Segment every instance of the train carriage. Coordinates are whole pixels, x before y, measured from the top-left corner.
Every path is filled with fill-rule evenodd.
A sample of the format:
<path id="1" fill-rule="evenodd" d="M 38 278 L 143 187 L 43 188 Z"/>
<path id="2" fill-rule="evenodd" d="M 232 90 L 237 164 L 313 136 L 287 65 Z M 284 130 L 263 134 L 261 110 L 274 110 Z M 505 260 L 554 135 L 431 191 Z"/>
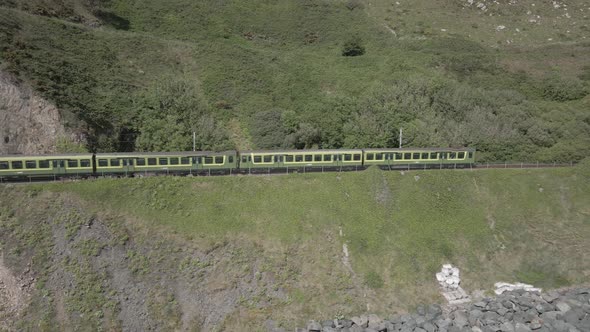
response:
<path id="1" fill-rule="evenodd" d="M 357 149 L 351 150 L 295 150 L 273 151 L 243 151 L 239 153 L 240 161 L 240 171 L 243 173 L 253 173 L 270 172 L 279 170 L 283 172 L 298 172 L 340 170 L 358 170 L 363 169 L 362 156 L 362 150 Z"/>
<path id="2" fill-rule="evenodd" d="M 184 175 L 193 174 L 193 175 L 231 173 L 237 166 L 237 151 L 211 152 L 197 151 L 199 152 L 170 152 L 148 153 L 120 153 L 96 154 L 96 174 L 99 176 L 111 175 L 126 176 L 137 175 L 174 174 Z"/>
<path id="3" fill-rule="evenodd" d="M 77 177 L 86 177 L 92 175 L 93 171 L 93 154 L 62 154 L 60 155 L 52 155 L 32 156 L 14 155 L 0 156 L 0 180 L 9 179 L 19 179 Z"/>
<path id="4" fill-rule="evenodd" d="M 475 150 L 468 148 L 459 149 L 443 148 L 432 148 L 428 149 L 418 148 L 405 148 L 403 149 L 367 149 L 363 150 L 363 157 L 365 166 L 375 165 L 383 169 L 413 169 L 436 168 L 463 168 L 473 165 L 475 161 Z"/>

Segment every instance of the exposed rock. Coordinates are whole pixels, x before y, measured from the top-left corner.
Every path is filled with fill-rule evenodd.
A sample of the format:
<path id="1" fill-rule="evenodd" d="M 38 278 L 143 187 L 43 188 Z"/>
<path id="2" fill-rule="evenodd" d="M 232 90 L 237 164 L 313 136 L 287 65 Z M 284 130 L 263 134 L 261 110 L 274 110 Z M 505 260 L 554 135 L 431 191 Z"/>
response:
<path id="1" fill-rule="evenodd" d="M 444 311 L 439 305 L 419 306 L 414 314 L 395 315 L 388 319 L 382 319 L 378 316 L 373 314 L 354 317 L 350 320 L 324 321 L 322 332 L 340 331 L 373 332 L 453 332 L 544 332 L 561 331 L 565 332 L 590 331 L 590 292 L 586 289 L 575 289 L 551 292 L 540 294 L 534 291 L 529 291 L 521 288 L 511 291 L 506 291 L 494 298 L 485 298 L 474 303 L 465 303 L 458 305 L 447 306 Z M 458 270 L 454 271 L 452 267 L 446 266 L 446 275 L 459 276 Z M 307 331 L 313 331 L 312 326 L 308 325 Z"/>
<path id="2" fill-rule="evenodd" d="M 524 290 L 530 292 L 539 292 L 543 291 L 539 288 L 536 288 L 531 285 L 526 284 L 522 283 L 511 284 L 509 283 L 499 282 L 495 284 L 496 291 L 495 289 L 495 294 L 499 295 L 507 291 Z"/>

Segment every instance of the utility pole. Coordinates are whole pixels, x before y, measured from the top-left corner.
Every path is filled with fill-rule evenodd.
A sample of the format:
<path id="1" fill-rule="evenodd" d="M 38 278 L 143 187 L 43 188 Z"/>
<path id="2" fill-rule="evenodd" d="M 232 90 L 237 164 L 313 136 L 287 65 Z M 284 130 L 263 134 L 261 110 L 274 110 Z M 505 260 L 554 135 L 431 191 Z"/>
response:
<path id="1" fill-rule="evenodd" d="M 402 146 L 402 140 L 403 128 L 400 128 L 399 141 L 399 147 L 401 150 Z"/>
<path id="2" fill-rule="evenodd" d="M 196 151 L 196 133 L 197 132 L 193 131 L 193 151 Z"/>

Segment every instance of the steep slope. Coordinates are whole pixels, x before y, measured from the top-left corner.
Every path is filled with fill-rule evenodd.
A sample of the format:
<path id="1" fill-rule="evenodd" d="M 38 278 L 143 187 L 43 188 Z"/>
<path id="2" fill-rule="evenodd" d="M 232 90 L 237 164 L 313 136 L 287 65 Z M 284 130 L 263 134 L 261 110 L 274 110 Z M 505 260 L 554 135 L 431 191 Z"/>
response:
<path id="1" fill-rule="evenodd" d="M 312 317 L 349 317 L 367 312 L 388 316 L 414 308 L 419 303 L 443 302 L 434 275 L 445 262 L 460 267 L 463 287 L 468 291 L 491 290 L 495 281 L 527 282 L 547 289 L 590 282 L 589 244 L 590 228 L 588 164 L 570 169 L 388 172 L 372 169 L 365 172 L 256 177 L 113 179 L 32 186 L 0 187 L 0 226 L 0 252 L 11 275 L 26 281 L 24 298 L 31 297 L 19 316 L 4 315 L 4 323 L 15 329 L 78 329 L 101 326 L 106 329 L 161 330 L 261 330 L 267 321 L 292 329 Z"/>
<path id="2" fill-rule="evenodd" d="M 485 160 L 521 160 L 564 161 L 579 160 L 588 154 L 590 123 L 588 90 L 590 45 L 585 41 L 586 7 L 582 1 L 574 1 L 555 9 L 554 4 L 525 2 L 487 2 L 485 11 L 476 3 L 457 1 L 373 2 L 369 4 L 358 1 L 241 1 L 219 2 L 178 0 L 166 1 L 71 1 L 63 8 L 74 8 L 75 15 L 59 9 L 54 13 L 12 3 L 0 8 L 2 57 L 6 69 L 26 81 L 59 108 L 76 115 L 87 129 L 90 150 L 158 150 L 191 149 L 192 132 L 198 132 L 198 149 L 219 149 L 246 146 L 257 148 L 364 147 L 398 146 L 397 128 L 406 129 L 405 146 L 476 146 Z M 343 56 L 345 46 L 365 50 L 362 56 Z M 55 1 L 38 1 L 35 8 L 51 8 Z M 544 17 L 542 22 L 528 22 L 532 14 Z"/>

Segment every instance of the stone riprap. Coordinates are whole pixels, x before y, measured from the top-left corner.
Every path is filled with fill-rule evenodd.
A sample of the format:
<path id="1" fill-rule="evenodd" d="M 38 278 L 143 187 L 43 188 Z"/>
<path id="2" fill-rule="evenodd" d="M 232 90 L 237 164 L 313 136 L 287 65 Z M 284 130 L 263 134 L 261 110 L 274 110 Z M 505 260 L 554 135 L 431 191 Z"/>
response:
<path id="1" fill-rule="evenodd" d="M 466 303 L 456 306 L 450 306 L 444 309 L 437 304 L 418 307 L 417 312 L 411 314 L 397 315 L 384 319 L 374 315 L 362 315 L 348 319 L 339 319 L 320 321 L 310 321 L 305 328 L 296 328 L 295 332 L 390 332 L 394 331 L 411 332 L 505 332 L 583 332 L 590 331 L 590 288 L 577 288 L 558 291 L 551 291 L 543 293 L 521 289 L 510 291 L 505 291 L 493 298 L 487 298 L 471 303 Z M 272 332 L 287 331 L 274 328 Z"/>

